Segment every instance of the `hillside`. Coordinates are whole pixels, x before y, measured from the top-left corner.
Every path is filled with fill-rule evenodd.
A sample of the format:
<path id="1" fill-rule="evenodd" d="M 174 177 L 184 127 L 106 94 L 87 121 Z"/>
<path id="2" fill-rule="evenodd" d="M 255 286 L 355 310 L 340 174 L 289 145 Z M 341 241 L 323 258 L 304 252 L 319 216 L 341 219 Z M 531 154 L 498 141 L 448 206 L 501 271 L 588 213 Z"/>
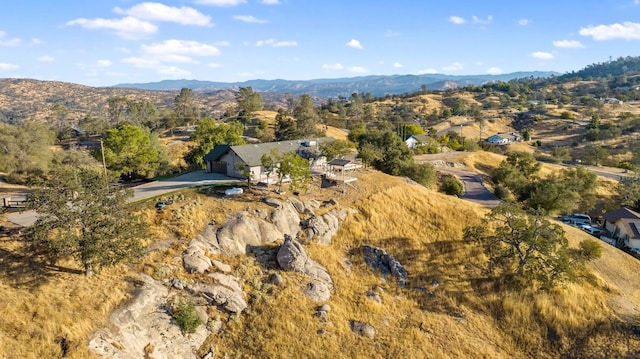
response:
<path id="1" fill-rule="evenodd" d="M 603 257 L 588 267 L 597 280 L 570 284 L 550 292 L 514 292 L 494 288 L 484 278 L 480 267 L 485 258 L 474 244 L 464 240 L 462 233 L 464 226 L 479 223 L 486 210 L 474 204 L 440 194 L 400 178 L 366 170 L 359 173 L 359 181 L 344 193 L 331 189 L 315 188 L 298 199 L 324 201 L 332 198 L 351 212 L 330 245 L 308 243 L 304 245 L 310 256 L 330 273 L 335 288 L 327 302 L 331 308 L 325 319 L 316 316 L 316 308 L 321 304 L 303 295 L 304 279 L 299 273 L 280 271 L 273 256 L 281 241 L 260 247 L 261 251 L 235 257 L 211 254 L 211 258 L 230 265 L 248 297 L 248 308 L 241 314 L 233 316 L 211 306 L 207 311 L 212 322 L 221 323 L 219 334 L 212 334 L 197 351 L 201 356 L 213 347 L 217 356 L 294 357 L 396 357 L 477 358 L 632 357 L 640 353 L 640 339 L 635 334 L 637 311 L 640 306 L 640 281 L 633 275 L 640 270 L 640 261 L 610 246 L 603 245 Z M 145 274 L 167 284 L 171 296 L 183 295 L 184 291 L 169 286 L 173 277 L 192 283 L 208 276 L 186 273 L 179 258 L 206 223 L 223 223 L 239 211 L 263 211 L 268 208 L 260 199 L 268 193 L 255 189 L 242 197 L 220 198 L 201 191 L 189 191 L 166 211 L 158 212 L 150 202 L 139 204 L 136 210 L 153 225 L 152 235 L 147 242 L 150 250 L 141 261 L 107 270 L 92 278 L 83 277 L 72 262 L 61 262 L 56 266 L 43 266 L 23 248 L 17 237 L 4 237 L 0 244 L 0 316 L 0 357 L 13 358 L 59 357 L 62 337 L 70 343 L 70 358 L 96 357 L 87 350 L 87 342 L 94 330 L 110 327 L 106 319 L 115 308 L 126 306 L 143 283 L 140 275 Z M 361 251 L 364 245 L 380 247 L 406 267 L 408 278 L 406 287 L 371 270 L 364 262 Z M 375 337 L 371 339 L 354 334 L 349 326 L 352 321 L 368 323 L 375 328 Z M 572 246 L 590 236 L 573 228 L 564 226 Z M 149 355 L 164 346 L 141 337 L 141 345 Z M 284 285 L 276 286 L 269 279 L 275 274 L 281 275 Z M 113 342 L 109 345 L 116 350 L 126 343 Z M 177 345 L 175 333 L 165 339 Z"/>

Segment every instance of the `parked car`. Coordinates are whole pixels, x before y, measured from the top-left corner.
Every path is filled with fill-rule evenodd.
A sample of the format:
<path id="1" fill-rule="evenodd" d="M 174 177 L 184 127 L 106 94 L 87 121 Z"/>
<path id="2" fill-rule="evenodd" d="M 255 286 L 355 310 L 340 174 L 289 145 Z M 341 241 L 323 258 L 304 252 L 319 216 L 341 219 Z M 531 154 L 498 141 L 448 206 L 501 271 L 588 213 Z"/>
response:
<path id="1" fill-rule="evenodd" d="M 577 226 L 584 225 L 590 225 L 591 223 L 591 218 L 589 215 L 577 213 L 575 213 L 570 215 L 566 215 L 562 217 L 562 221 L 568 224 Z"/>
<path id="2" fill-rule="evenodd" d="M 602 228 L 594 227 L 590 225 L 581 225 L 580 228 L 584 231 L 592 235 L 597 236 L 598 236 L 604 232 L 604 231 Z"/>

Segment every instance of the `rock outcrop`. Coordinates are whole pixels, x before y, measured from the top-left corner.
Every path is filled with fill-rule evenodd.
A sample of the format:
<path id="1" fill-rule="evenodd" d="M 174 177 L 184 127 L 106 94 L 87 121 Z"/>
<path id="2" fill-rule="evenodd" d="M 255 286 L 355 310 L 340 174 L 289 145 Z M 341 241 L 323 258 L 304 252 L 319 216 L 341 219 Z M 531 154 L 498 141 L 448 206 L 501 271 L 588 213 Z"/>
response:
<path id="1" fill-rule="evenodd" d="M 200 294 L 211 304 L 219 307 L 230 313 L 241 313 L 247 306 L 245 295 L 236 278 L 232 276 L 221 273 L 214 273 L 208 276 L 215 282 L 212 284 L 208 284 L 198 283 L 188 287 L 189 291 L 195 294 Z"/>
<path id="2" fill-rule="evenodd" d="M 341 222 L 346 218 L 347 214 L 346 210 L 339 210 L 335 209 L 323 215 L 319 216 L 314 215 L 308 220 L 304 222 L 306 238 L 312 241 L 316 241 L 320 244 L 325 245 L 330 245 L 334 236 L 337 234 Z"/>
<path id="3" fill-rule="evenodd" d="M 361 322 L 355 321 L 351 321 L 350 323 L 350 327 L 353 332 L 361 336 L 372 339 L 376 336 L 376 331 L 374 327 L 368 324 Z"/>
<path id="4" fill-rule="evenodd" d="M 242 212 L 234 218 L 228 221 L 219 228 L 217 232 L 217 240 L 220 251 L 224 254 L 233 256 L 246 253 L 246 249 L 247 245 L 258 246 L 271 243 L 283 237 L 283 232 L 275 225 L 264 220 L 256 218 L 246 212 Z"/>
<path id="5" fill-rule="evenodd" d="M 300 218 L 298 212 L 290 201 L 287 201 L 282 204 L 282 206 L 274 210 L 271 215 L 271 221 L 282 234 L 291 236 L 296 237 L 298 233 L 301 229 L 300 224 Z"/>
<path id="6" fill-rule="evenodd" d="M 284 243 L 280 248 L 277 254 L 277 261 L 280 267 L 287 271 L 292 271 L 305 274 L 312 279 L 307 284 L 304 293 L 311 298 L 318 301 L 324 301 L 328 300 L 333 289 L 333 282 L 327 270 L 321 265 L 309 257 L 307 252 L 301 244 L 287 235 Z"/>
<path id="7" fill-rule="evenodd" d="M 170 315 L 165 308 L 168 294 L 168 288 L 147 276 L 141 276 L 143 285 L 138 288 L 131 301 L 111 314 L 109 318 L 109 325 L 95 331 L 89 339 L 88 349 L 99 357 L 106 358 L 136 359 L 141 357 L 148 345 L 154 348 L 151 357 L 158 359 L 181 358 L 196 358 L 194 351 L 200 347 L 209 334 L 204 325 L 200 326 L 187 340 L 178 326 L 174 324 Z"/>
<path id="8" fill-rule="evenodd" d="M 366 245 L 361 247 L 365 262 L 365 263 L 376 271 L 380 271 L 383 276 L 387 276 L 390 275 L 396 277 L 400 286 L 405 286 L 408 275 L 405 269 L 392 255 L 388 254 L 382 249 Z"/>
<path id="9" fill-rule="evenodd" d="M 190 273 L 197 273 L 201 274 L 208 270 L 212 264 L 211 260 L 206 256 L 205 251 L 205 246 L 200 242 L 194 240 L 190 242 L 189 247 L 185 251 L 183 255 L 183 264 L 186 271 Z"/>

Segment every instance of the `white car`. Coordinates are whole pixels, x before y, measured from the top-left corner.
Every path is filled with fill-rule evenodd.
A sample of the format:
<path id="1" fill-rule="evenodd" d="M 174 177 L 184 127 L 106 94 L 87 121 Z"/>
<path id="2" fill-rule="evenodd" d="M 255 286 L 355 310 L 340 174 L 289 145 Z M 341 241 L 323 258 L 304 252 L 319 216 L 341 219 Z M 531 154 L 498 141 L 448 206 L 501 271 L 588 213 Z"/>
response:
<path id="1" fill-rule="evenodd" d="M 592 235 L 598 236 L 604 232 L 604 231 L 602 228 L 594 227 L 590 225 L 581 225 L 580 228 L 584 231 Z"/>

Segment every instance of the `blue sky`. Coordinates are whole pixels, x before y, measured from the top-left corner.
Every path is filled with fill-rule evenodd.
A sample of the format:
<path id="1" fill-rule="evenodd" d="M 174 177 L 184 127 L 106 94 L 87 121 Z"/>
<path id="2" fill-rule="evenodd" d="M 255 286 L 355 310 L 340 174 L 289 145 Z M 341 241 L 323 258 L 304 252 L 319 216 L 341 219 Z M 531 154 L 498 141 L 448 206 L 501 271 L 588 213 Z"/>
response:
<path id="1" fill-rule="evenodd" d="M 108 86 L 120 83 L 160 81 L 166 79 L 191 79 L 230 82 L 258 79 L 276 79 L 299 80 L 375 75 L 440 73 L 453 75 L 499 73 L 536 70 L 565 72 L 582 69 L 587 65 L 620 57 L 640 55 L 640 0 L 540 0 L 536 1 L 476 0 L 429 1 L 425 0 L 167 0 L 149 1 L 117 0 L 3 0 L 0 16 L 0 78 L 29 78 L 70 82 L 94 86 Z"/>

